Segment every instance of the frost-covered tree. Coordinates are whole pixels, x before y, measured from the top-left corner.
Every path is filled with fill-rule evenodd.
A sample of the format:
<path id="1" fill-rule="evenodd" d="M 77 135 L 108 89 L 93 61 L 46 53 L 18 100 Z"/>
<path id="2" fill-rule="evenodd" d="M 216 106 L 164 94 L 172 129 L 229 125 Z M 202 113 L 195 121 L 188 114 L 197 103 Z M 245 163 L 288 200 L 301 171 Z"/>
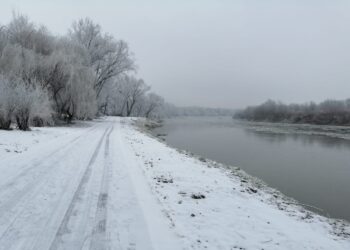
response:
<path id="1" fill-rule="evenodd" d="M 69 122 L 74 119 L 92 119 L 99 112 L 105 115 L 140 116 L 148 116 L 155 113 L 160 99 L 148 94 L 149 88 L 143 81 L 132 76 L 128 76 L 127 73 L 135 70 L 135 64 L 127 44 L 102 31 L 100 26 L 87 18 L 73 23 L 72 27 L 66 36 L 53 36 L 45 26 L 36 26 L 27 16 L 14 13 L 11 21 L 6 25 L 0 26 L 0 74 L 2 78 L 1 82 L 0 105 L 0 128 L 9 128 L 12 122 L 16 122 L 19 129 L 27 130 L 31 124 L 42 125 L 51 120 L 63 119 Z"/>
<path id="2" fill-rule="evenodd" d="M 51 116 L 51 107 L 47 93 L 41 87 L 37 85 L 33 86 L 27 86 L 20 81 L 18 81 L 14 89 L 16 107 L 15 110 L 14 115 L 17 125 L 20 130 L 28 130 L 30 124 L 33 120 L 33 118 L 45 120 L 49 120 Z"/>
<path id="3" fill-rule="evenodd" d="M 123 116 L 130 116 L 134 110 L 135 107 L 138 101 L 140 101 L 145 94 L 150 90 L 150 87 L 144 83 L 143 79 L 138 79 L 133 76 L 126 76 L 128 75 L 121 77 L 118 79 L 118 90 L 120 97 L 121 100 L 119 110 L 119 114 Z"/>
<path id="4" fill-rule="evenodd" d="M 96 96 L 93 87 L 92 72 L 88 68 L 78 65 L 72 69 L 71 75 L 67 86 L 66 93 L 66 101 L 64 107 L 63 105 L 65 115 L 68 115 L 67 119 L 72 119 L 74 116 L 78 119 L 91 119 L 95 117 L 97 110 Z"/>
<path id="5" fill-rule="evenodd" d="M 164 103 L 164 99 L 156 94 L 154 93 L 149 93 L 150 87 L 144 83 L 144 81 L 133 76 L 125 76 L 120 77 L 113 82 L 109 82 L 101 93 L 101 96 L 103 101 L 99 103 L 100 110 L 105 114 L 123 116 L 147 117 L 149 118 L 153 117 L 160 116 L 161 108 Z"/>
<path id="6" fill-rule="evenodd" d="M 53 101 L 55 110 L 58 116 L 65 119 L 66 121 L 70 121 L 74 118 L 81 119 L 90 119 L 95 116 L 97 107 L 96 100 L 96 95 L 93 84 L 94 75 L 91 67 L 86 66 L 87 56 L 87 52 L 80 45 L 69 42 L 67 39 L 62 39 L 57 42 L 57 49 L 42 63 L 42 70 L 41 81 L 46 88 L 50 91 L 50 95 Z"/>
<path id="7" fill-rule="evenodd" d="M 44 55 L 48 55 L 52 53 L 54 45 L 54 37 L 49 33 L 48 29 L 44 26 L 37 27 L 34 23 L 30 22 L 29 18 L 25 15 L 14 13 L 12 21 L 7 25 L 7 29 L 8 38 L 11 44 L 16 44 L 23 48 L 35 51 L 35 53 Z"/>
<path id="8" fill-rule="evenodd" d="M 0 24 L 0 57 L 1 59 L 2 53 L 5 47 L 8 42 L 8 38 L 6 30 L 6 26 L 4 26 Z"/>
<path id="9" fill-rule="evenodd" d="M 5 76 L 0 75 L 0 129 L 6 129 L 6 130 L 10 129 L 12 120 L 12 117 L 15 110 L 16 105 L 15 100 L 14 90 L 11 86 L 10 81 L 4 77 Z"/>
<path id="10" fill-rule="evenodd" d="M 22 79 L 16 78 L 9 79 L 3 76 L 0 76 L 0 129 L 9 129 L 12 121 L 15 120 L 19 129 L 28 131 L 30 123 L 32 123 L 34 118 L 40 119 L 43 121 L 49 121 L 51 118 L 51 107 L 47 92 L 37 85 L 26 85 Z"/>
<path id="11" fill-rule="evenodd" d="M 105 86 L 102 90 L 97 100 L 98 102 L 98 108 L 102 115 L 120 115 L 119 107 L 121 106 L 122 96 L 119 89 L 118 84 L 118 82 L 114 79 L 113 81 L 111 80 L 107 82 Z"/>
<path id="12" fill-rule="evenodd" d="M 69 33 L 72 40 L 77 42 L 82 45 L 87 49 L 89 56 L 89 66 L 93 67 L 95 75 L 94 86 L 97 96 L 99 96 L 102 90 L 110 78 L 116 77 L 122 74 L 135 69 L 134 61 L 131 56 L 127 43 L 121 40 L 115 40 L 112 36 L 102 32 L 100 25 L 96 24 L 88 18 L 85 18 L 73 23 L 72 28 Z"/>
<path id="13" fill-rule="evenodd" d="M 153 116 L 159 116 L 160 114 L 160 110 L 159 110 L 164 104 L 164 99 L 160 96 L 154 93 L 150 93 L 146 96 L 143 106 L 143 116 L 147 117 L 145 118 L 150 118 Z"/>

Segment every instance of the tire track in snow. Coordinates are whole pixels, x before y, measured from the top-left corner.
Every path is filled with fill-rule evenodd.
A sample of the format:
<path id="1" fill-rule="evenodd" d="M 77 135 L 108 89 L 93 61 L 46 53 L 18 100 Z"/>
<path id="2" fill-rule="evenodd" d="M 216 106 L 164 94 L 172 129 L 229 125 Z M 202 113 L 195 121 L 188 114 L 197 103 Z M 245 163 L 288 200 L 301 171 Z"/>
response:
<path id="1" fill-rule="evenodd" d="M 74 193 L 73 197 L 68 207 L 54 238 L 52 243 L 49 249 L 51 250 L 55 250 L 59 248 L 63 241 L 62 238 L 65 234 L 69 233 L 68 224 L 70 220 L 73 215 L 74 209 L 80 199 L 80 197 L 84 191 L 89 180 L 91 176 L 92 170 L 92 166 L 95 162 L 99 152 L 102 145 L 102 143 L 108 131 L 108 127 L 103 134 L 90 160 L 85 170 L 77 188 Z"/>
<path id="2" fill-rule="evenodd" d="M 74 138 L 55 151 L 46 156 L 45 158 L 38 162 L 33 164 L 22 172 L 14 177 L 13 176 L 13 180 L 3 185 L 0 189 L 0 195 L 2 199 L 0 203 L 0 215 L 2 215 L 7 211 L 8 211 L 19 203 L 25 195 L 29 193 L 35 189 L 39 185 L 45 181 L 45 176 L 50 174 L 55 168 L 62 159 L 59 154 L 68 152 L 72 148 L 79 142 L 79 139 L 83 138 L 86 134 L 90 133 L 97 128 L 93 127 L 86 132 Z M 50 166 L 47 165 L 47 160 L 54 156 L 57 156 L 57 159 L 53 161 L 48 161 L 50 162 Z M 24 183 L 20 181 L 24 179 L 29 177 L 34 177 Z M 36 172 L 34 176 L 30 176 L 30 172 L 35 170 Z M 4 199 L 7 195 L 9 198 L 8 200 Z M 43 171 L 43 172 L 38 171 L 38 168 Z M 26 198 L 30 199 L 31 196 Z"/>
<path id="3" fill-rule="evenodd" d="M 81 138 L 85 135 L 92 131 L 97 129 L 97 125 L 94 125 L 94 126 L 84 133 L 81 133 L 83 134 L 77 136 L 66 143 L 65 143 L 58 148 L 59 149 L 54 149 L 54 151 L 39 159 L 34 159 L 32 163 L 30 166 L 24 169 L 22 169 L 23 171 L 16 175 L 12 177 L 12 181 L 8 182 L 15 182 L 19 177 L 23 176 L 28 172 L 34 168 L 41 165 L 44 162 L 51 157 L 57 154 L 61 151 L 67 148 L 65 147 L 70 145 L 75 142 Z M 6 184 L 2 186 L 5 186 L 9 184 Z"/>
<path id="4" fill-rule="evenodd" d="M 45 184 L 47 184 L 47 179 L 43 178 L 39 178 L 38 182 L 34 183 L 34 185 L 26 185 L 29 187 L 18 190 L 18 193 L 14 195 L 12 193 L 12 200 L 7 201 L 6 211 L 4 207 L 1 207 L 0 212 L 1 217 L 6 216 L 8 212 L 11 212 L 11 210 L 19 206 L 16 205 L 21 205 L 19 210 L 12 215 L 14 217 L 8 222 L 6 227 L 2 230 L 0 238 L 0 242 L 10 234 L 13 230 L 14 225 L 19 217 L 26 209 L 25 205 L 31 200 L 40 192 L 45 188 Z M 55 170 L 56 164 L 59 161 L 55 161 L 53 165 L 52 163 L 49 165 L 54 167 L 47 168 L 50 170 L 46 174 L 50 173 Z M 86 134 L 85 133 L 72 140 L 77 140 Z M 67 148 L 68 152 L 73 146 Z M 95 129 L 90 129 L 87 133 L 91 131 Z M 33 184 L 32 182 L 28 184 Z M 78 143 L 76 142 L 74 145 Z"/>
<path id="5" fill-rule="evenodd" d="M 90 250 L 94 250 L 109 249 L 106 229 L 107 225 L 107 208 L 109 196 L 109 181 L 111 174 L 111 170 L 110 147 L 110 136 L 113 131 L 114 125 L 108 133 L 105 144 L 103 177 L 102 175 L 100 192 L 98 198 L 94 226 L 90 243 Z"/>
<path id="6" fill-rule="evenodd" d="M 35 168 L 42 166 L 44 166 L 47 160 L 63 151 L 67 151 L 74 146 L 77 141 L 87 134 L 91 132 L 97 128 L 96 125 L 95 126 L 89 129 L 89 130 L 82 134 L 74 138 L 61 146 L 60 147 L 39 160 L 34 160 L 34 161 L 29 167 L 24 169 L 23 171 L 16 175 L 12 177 L 10 181 L 0 187 L 0 194 L 18 183 L 18 180 L 23 177 L 27 175 L 31 170 L 38 170 Z M 54 161 L 54 163 L 56 163 L 62 159 L 57 159 L 59 160 Z"/>

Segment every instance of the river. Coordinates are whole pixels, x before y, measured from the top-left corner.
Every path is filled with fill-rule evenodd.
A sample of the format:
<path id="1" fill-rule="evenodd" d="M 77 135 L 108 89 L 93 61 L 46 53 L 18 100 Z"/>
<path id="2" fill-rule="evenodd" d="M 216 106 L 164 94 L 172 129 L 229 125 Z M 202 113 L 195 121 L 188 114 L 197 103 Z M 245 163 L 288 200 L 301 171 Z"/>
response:
<path id="1" fill-rule="evenodd" d="M 350 136 L 350 127 L 329 127 L 294 125 L 261 123 L 252 123 L 236 121 L 229 117 L 186 117 L 184 118 L 173 118 L 164 120 L 163 126 L 153 130 L 154 135 L 166 134 L 165 139 L 168 144 L 178 148 L 187 150 L 207 158 L 229 165 L 239 167 L 251 175 L 261 179 L 270 186 L 276 188 L 286 195 L 294 198 L 300 202 L 317 207 L 323 210 L 325 215 L 350 221 L 350 139 L 338 138 Z"/>

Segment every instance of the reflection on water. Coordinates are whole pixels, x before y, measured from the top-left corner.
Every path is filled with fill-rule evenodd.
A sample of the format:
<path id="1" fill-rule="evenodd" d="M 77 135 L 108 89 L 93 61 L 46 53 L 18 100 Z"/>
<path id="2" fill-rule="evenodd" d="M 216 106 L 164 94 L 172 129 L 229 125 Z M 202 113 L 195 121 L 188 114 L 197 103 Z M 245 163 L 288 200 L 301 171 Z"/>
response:
<path id="1" fill-rule="evenodd" d="M 339 149 L 344 148 L 350 148 L 350 140 L 340 138 L 336 138 L 323 135 L 309 135 L 294 133 L 277 133 L 252 130 L 254 129 L 245 128 L 244 130 L 247 136 L 255 136 L 260 138 L 258 139 L 264 140 L 269 143 L 281 143 L 286 141 L 291 140 L 302 143 L 305 146 L 321 145 L 326 147 L 337 148 Z"/>
<path id="2" fill-rule="evenodd" d="M 337 127 L 315 127 L 304 125 L 300 126 L 294 125 L 290 126 L 285 125 L 245 123 L 234 121 L 230 118 L 179 118 L 166 120 L 164 126 L 155 130 L 154 134 L 167 134 L 166 139 L 168 143 L 176 147 L 181 148 L 226 164 L 240 167 L 250 174 L 260 178 L 272 186 L 277 188 L 287 195 L 292 197 L 303 203 L 309 204 L 323 209 L 333 217 L 343 218 L 350 221 L 350 140 L 338 138 Z M 350 135 L 350 128 L 342 127 L 338 136 L 345 137 Z M 332 136 L 323 136 L 327 134 Z"/>

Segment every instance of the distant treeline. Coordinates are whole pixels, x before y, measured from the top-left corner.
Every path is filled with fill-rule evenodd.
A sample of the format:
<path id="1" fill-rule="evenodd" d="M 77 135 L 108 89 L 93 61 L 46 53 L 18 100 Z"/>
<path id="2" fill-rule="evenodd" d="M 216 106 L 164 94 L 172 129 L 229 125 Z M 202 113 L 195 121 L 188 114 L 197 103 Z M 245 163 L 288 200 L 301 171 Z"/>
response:
<path id="1" fill-rule="evenodd" d="M 257 106 L 251 106 L 235 113 L 234 118 L 243 119 L 251 121 L 283 122 L 294 123 L 316 124 L 319 125 L 350 125 L 350 99 L 342 101 L 334 100 L 327 100 L 317 104 L 313 102 L 302 104 L 291 104 L 287 105 L 280 102 L 269 100 L 262 104 Z"/>
<path id="2" fill-rule="evenodd" d="M 235 113 L 235 111 L 231 109 L 219 108 L 195 107 L 197 106 L 182 107 L 176 106 L 172 104 L 166 103 L 161 107 L 161 116 L 163 117 L 167 117 L 188 116 L 233 116 Z"/>

